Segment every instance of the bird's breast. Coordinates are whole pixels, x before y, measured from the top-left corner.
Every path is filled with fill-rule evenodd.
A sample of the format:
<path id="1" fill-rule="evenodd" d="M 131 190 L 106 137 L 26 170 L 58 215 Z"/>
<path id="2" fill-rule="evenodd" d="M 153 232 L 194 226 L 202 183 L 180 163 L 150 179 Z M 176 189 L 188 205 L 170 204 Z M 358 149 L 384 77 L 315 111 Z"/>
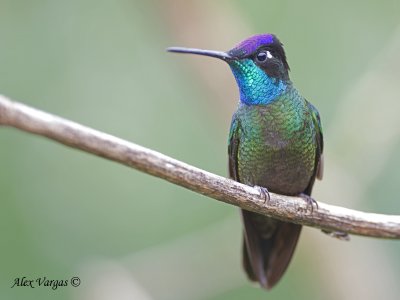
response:
<path id="1" fill-rule="evenodd" d="M 266 187 L 273 192 L 291 195 L 299 194 L 305 190 L 309 183 L 315 167 L 316 147 L 315 131 L 310 113 L 301 101 L 296 102 L 287 100 L 264 106 L 253 106 L 241 105 L 237 112 L 241 126 L 241 132 L 238 151 L 238 171 L 240 181 L 250 185 L 257 185 Z"/>

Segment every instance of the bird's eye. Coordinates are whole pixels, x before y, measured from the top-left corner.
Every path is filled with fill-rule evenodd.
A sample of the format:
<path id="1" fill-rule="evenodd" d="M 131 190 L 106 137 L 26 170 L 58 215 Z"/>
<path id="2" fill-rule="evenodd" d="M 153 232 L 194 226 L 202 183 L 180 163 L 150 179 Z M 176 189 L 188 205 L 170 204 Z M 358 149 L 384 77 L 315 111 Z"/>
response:
<path id="1" fill-rule="evenodd" d="M 263 50 L 259 52 L 258 52 L 256 56 L 256 60 L 261 63 L 265 62 L 266 60 L 271 58 L 273 57 L 271 53 L 269 52 L 271 51 Z"/>

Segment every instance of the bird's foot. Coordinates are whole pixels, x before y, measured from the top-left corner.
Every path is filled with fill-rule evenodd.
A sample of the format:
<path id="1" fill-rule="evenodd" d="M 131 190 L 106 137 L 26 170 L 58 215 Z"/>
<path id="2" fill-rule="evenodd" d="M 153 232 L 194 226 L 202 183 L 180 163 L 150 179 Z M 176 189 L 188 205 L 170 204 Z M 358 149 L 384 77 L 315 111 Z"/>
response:
<path id="1" fill-rule="evenodd" d="M 254 186 L 254 188 L 258 189 L 260 194 L 264 199 L 264 205 L 267 201 L 269 204 L 270 199 L 270 195 L 268 189 L 264 187 L 258 186 Z"/>
<path id="2" fill-rule="evenodd" d="M 350 235 L 349 237 L 348 233 L 340 231 L 331 231 L 322 229 L 321 231 L 326 234 L 332 237 L 336 238 L 340 240 L 349 241 L 350 239 Z"/>
<path id="3" fill-rule="evenodd" d="M 310 196 L 303 193 L 302 192 L 299 196 L 304 199 L 307 203 L 308 207 L 310 207 L 311 211 L 312 214 L 313 212 L 314 208 L 314 204 L 317 210 L 318 208 L 318 204 L 316 200 L 315 200 Z"/>

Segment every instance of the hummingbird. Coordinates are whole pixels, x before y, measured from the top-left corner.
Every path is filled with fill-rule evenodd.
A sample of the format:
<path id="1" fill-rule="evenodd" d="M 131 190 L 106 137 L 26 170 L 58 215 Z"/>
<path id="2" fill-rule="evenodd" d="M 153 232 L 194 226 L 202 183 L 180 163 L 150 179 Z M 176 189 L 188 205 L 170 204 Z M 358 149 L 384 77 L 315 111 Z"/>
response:
<path id="1" fill-rule="evenodd" d="M 237 108 L 232 117 L 228 141 L 228 162 L 230 178 L 244 184 L 259 188 L 260 192 L 269 200 L 269 192 L 286 195 L 303 197 L 311 206 L 317 203 L 310 196 L 316 178 L 322 180 L 323 170 L 323 136 L 319 111 L 298 92 L 289 77 L 289 67 L 283 45 L 274 34 L 257 34 L 246 39 L 227 52 L 177 47 L 167 48 L 169 52 L 197 54 L 221 59 L 228 64 L 236 80 L 239 90 L 239 99 Z M 262 288 L 270 289 L 280 280 L 288 266 L 295 249 L 302 227 L 301 225 L 285 222 L 242 209 L 243 233 L 242 261 L 244 269 L 250 280 L 258 282 Z"/>

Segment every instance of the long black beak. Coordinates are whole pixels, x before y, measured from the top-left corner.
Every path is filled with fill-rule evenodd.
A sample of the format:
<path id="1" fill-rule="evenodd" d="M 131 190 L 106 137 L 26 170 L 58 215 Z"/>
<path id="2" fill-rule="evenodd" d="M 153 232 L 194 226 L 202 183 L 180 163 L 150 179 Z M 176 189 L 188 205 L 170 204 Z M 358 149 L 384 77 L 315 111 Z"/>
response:
<path id="1" fill-rule="evenodd" d="M 176 47 L 170 47 L 166 49 L 169 52 L 182 53 L 191 54 L 195 54 L 200 55 L 213 57 L 221 59 L 225 61 L 228 61 L 233 59 L 230 55 L 226 53 L 221 51 L 205 50 L 192 48 Z"/>

